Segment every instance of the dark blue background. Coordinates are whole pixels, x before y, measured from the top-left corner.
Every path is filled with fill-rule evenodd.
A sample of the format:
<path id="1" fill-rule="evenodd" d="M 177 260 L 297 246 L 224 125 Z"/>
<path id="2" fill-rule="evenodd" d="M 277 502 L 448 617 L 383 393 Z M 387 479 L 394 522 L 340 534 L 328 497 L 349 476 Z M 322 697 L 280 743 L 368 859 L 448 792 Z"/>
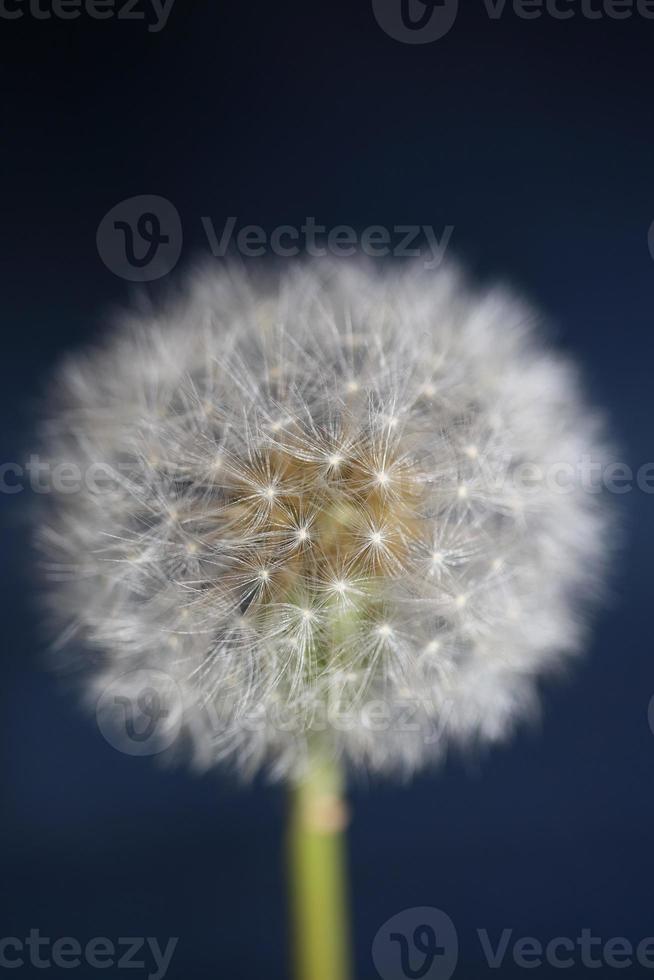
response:
<path id="1" fill-rule="evenodd" d="M 301 223 L 308 214 L 327 225 L 454 224 L 451 248 L 481 278 L 499 275 L 522 287 L 559 325 L 557 342 L 583 362 L 594 398 L 608 407 L 626 461 L 635 467 L 653 458 L 651 379 L 654 272 L 646 236 L 654 215 L 653 20 L 522 20 L 508 12 L 496 23 L 469 0 L 450 33 L 432 45 L 401 45 L 378 28 L 368 2 L 203 3 L 178 0 L 166 29 L 154 35 L 140 22 L 0 20 L 2 114 L 3 314 L 0 457 L 15 461 L 30 444 L 33 406 L 61 353 L 96 337 L 108 308 L 129 298 L 131 287 L 104 267 L 94 244 L 98 222 L 114 204 L 135 194 L 163 194 L 177 205 L 185 229 L 181 270 L 206 249 L 199 217 L 210 214 L 219 226 L 229 214 L 266 227 Z M 455 977 L 492 976 L 482 961 L 475 928 L 539 937 L 577 936 L 584 926 L 603 938 L 653 936 L 654 739 L 646 714 L 654 688 L 651 643 L 653 498 L 636 490 L 615 500 L 625 525 L 625 547 L 616 559 L 612 598 L 599 615 L 590 653 L 569 679 L 545 688 L 543 724 L 478 762 L 455 761 L 409 786 L 355 786 L 350 842 L 358 979 L 376 977 L 369 950 L 376 931 L 388 917 L 409 906 L 434 905 L 448 912 L 458 928 L 462 959 Z M 239 788 L 222 775 L 199 778 L 116 753 L 43 668 L 44 636 L 38 624 L 28 522 L 33 496 L 2 496 L 3 678 L 0 686 L 4 790 L 1 935 L 24 937 L 32 927 L 51 937 L 180 936 L 169 978 L 282 978 L 288 975 L 283 872 L 284 793 L 276 787 Z M 83 968 L 49 975 L 89 976 L 98 972 Z M 44 975 L 26 966 L 14 976 Z"/>

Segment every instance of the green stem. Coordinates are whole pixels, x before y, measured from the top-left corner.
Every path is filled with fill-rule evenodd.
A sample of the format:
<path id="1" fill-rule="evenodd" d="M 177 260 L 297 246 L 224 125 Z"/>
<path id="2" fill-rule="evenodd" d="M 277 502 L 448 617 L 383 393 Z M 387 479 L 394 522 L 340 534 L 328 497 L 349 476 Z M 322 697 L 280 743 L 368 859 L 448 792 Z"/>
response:
<path id="1" fill-rule="evenodd" d="M 322 759 L 316 759 L 310 772 L 292 788 L 288 849 L 293 933 L 292 942 L 296 980 L 348 980 L 351 976 L 350 964 L 344 828 L 346 823 L 342 776 L 339 767 Z"/>

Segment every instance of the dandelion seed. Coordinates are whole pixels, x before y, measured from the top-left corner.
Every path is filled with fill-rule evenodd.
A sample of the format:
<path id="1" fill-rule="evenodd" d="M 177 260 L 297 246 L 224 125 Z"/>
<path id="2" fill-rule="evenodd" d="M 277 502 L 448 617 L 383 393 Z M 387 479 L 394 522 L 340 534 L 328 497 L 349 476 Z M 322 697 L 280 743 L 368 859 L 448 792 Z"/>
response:
<path id="1" fill-rule="evenodd" d="M 318 263 L 285 270 L 277 279 L 234 271 L 206 271 L 167 309 L 130 317 L 97 353 L 71 360 L 58 376 L 44 452 L 52 466 L 74 462 L 82 472 L 100 461 L 119 476 L 102 496 L 85 483 L 79 494 L 54 496 L 41 536 L 52 579 L 51 600 L 63 638 L 74 636 L 89 649 L 88 691 L 91 698 L 131 670 L 154 667 L 170 676 L 182 694 L 186 731 L 197 764 L 208 766 L 227 759 L 248 774 L 266 766 L 279 778 L 299 773 L 312 740 L 312 712 L 337 691 L 353 724 L 324 731 L 323 750 L 376 772 L 413 770 L 436 758 L 450 742 L 472 743 L 504 737 L 532 707 L 538 674 L 579 648 L 579 599 L 600 580 L 609 524 L 601 502 L 578 485 L 559 495 L 541 480 L 534 495 L 514 485 L 508 459 L 542 473 L 552 464 L 574 467 L 580 459 L 606 460 L 601 424 L 587 408 L 566 362 L 541 347 L 530 310 L 506 293 L 478 294 L 451 268 L 434 275 L 410 266 L 398 270 Z M 408 696 L 426 706 L 414 731 L 395 730 L 392 720 Z M 391 723 L 371 739 L 366 709 L 378 697 L 389 707 Z M 279 708 L 293 724 L 278 725 Z M 244 722 L 255 710 L 262 724 Z"/>

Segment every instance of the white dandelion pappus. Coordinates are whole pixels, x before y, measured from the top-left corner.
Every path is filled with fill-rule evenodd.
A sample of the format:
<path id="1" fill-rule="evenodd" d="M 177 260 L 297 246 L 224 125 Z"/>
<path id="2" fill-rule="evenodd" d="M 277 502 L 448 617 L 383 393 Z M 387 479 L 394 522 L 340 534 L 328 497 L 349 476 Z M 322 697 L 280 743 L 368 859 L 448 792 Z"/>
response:
<path id="1" fill-rule="evenodd" d="M 584 597 L 597 582 L 606 548 L 607 519 L 596 497 L 579 486 L 560 494 L 544 479 L 549 467 L 604 455 L 601 424 L 579 396 L 576 372 L 566 361 L 546 350 L 533 330 L 534 313 L 501 289 L 475 294 L 457 271 L 308 263 L 281 273 L 203 270 L 168 307 L 129 314 L 98 351 L 71 358 L 59 375 L 44 443 L 51 462 L 74 461 L 85 471 L 94 463 L 109 464 L 116 475 L 99 488 L 57 498 L 41 535 L 54 574 L 50 601 L 71 634 L 90 651 L 88 690 L 93 698 L 131 671 L 158 670 L 174 680 L 182 700 L 184 725 L 196 764 L 207 767 L 225 758 L 246 774 L 263 767 L 281 778 L 301 771 L 312 743 L 374 772 L 410 771 L 439 756 L 449 743 L 466 744 L 501 739 L 535 706 L 536 678 L 580 648 Z M 386 723 L 370 725 L 371 704 L 384 706 Z M 409 703 L 419 707 L 410 726 L 399 726 Z M 532 466 L 529 482 L 512 478 L 525 463 Z M 348 724 L 329 722 L 331 705 Z"/>

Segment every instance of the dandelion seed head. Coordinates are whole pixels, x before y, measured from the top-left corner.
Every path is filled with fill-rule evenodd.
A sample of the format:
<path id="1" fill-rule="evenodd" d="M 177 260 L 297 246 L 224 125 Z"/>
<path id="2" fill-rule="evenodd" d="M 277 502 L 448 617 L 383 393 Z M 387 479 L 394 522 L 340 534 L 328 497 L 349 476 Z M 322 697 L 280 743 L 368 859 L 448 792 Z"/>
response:
<path id="1" fill-rule="evenodd" d="M 71 358 L 58 377 L 44 444 L 50 463 L 75 462 L 83 471 L 100 462 L 115 475 L 96 490 L 85 482 L 79 494 L 55 496 L 40 533 L 51 576 L 50 600 L 66 636 L 73 635 L 91 653 L 84 683 L 93 697 L 131 670 L 157 670 L 171 678 L 181 693 L 186 740 L 199 767 L 230 761 L 244 775 L 265 768 L 279 778 L 298 774 L 316 737 L 311 720 L 334 696 L 351 723 L 319 732 L 323 749 L 374 772 L 408 772 L 440 757 L 447 745 L 473 745 L 506 737 L 533 708 L 536 677 L 580 649 L 583 603 L 600 579 L 609 523 L 601 502 L 578 486 L 559 495 L 545 479 L 549 465 L 606 458 L 602 425 L 584 403 L 570 364 L 541 347 L 531 311 L 505 292 L 477 293 L 451 268 L 433 275 L 409 266 L 396 270 L 316 263 L 296 267 L 275 276 L 205 269 L 167 308 L 128 315 L 97 352 Z M 365 712 L 381 698 L 390 712 L 389 730 L 371 732 Z M 414 698 L 425 726 L 400 727 L 406 697 Z M 512 478 L 521 463 L 534 466 L 529 493 Z M 262 724 L 245 723 L 254 710 Z"/>

